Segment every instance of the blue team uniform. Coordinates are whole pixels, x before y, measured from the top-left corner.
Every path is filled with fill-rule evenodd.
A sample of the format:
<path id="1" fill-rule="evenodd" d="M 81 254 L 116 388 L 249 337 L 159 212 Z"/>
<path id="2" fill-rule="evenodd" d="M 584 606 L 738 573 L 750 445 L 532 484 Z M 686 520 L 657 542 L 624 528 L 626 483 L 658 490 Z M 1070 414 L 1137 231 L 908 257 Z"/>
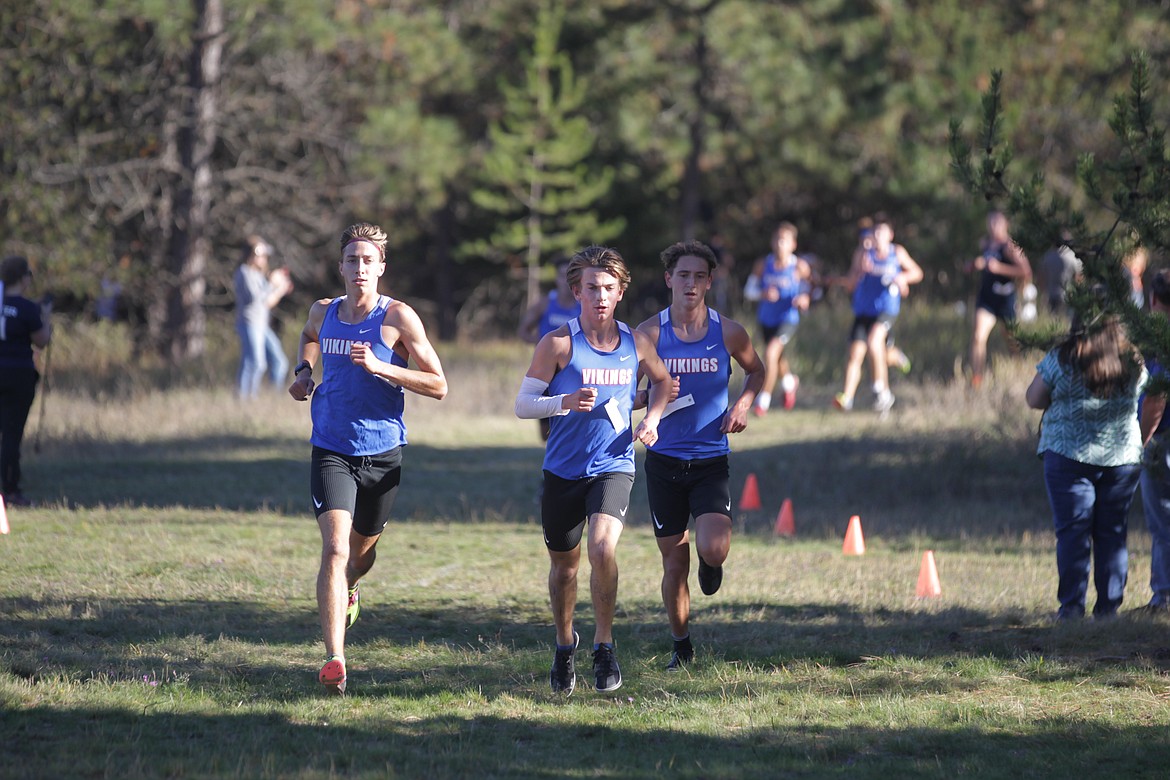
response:
<path id="1" fill-rule="evenodd" d="M 579 316 L 581 311 L 580 302 L 574 299 L 567 302 L 560 302 L 557 288 L 549 291 L 547 304 L 539 322 L 538 333 L 540 337 L 559 328 L 570 320 Z"/>
<path id="2" fill-rule="evenodd" d="M 570 362 L 554 376 L 546 392 L 549 396 L 573 393 L 583 387 L 595 387 L 598 393 L 591 412 L 573 412 L 551 418 L 549 435 L 543 469 L 568 481 L 614 472 L 633 474 L 635 470 L 632 431 L 630 420 L 636 388 L 638 361 L 633 334 L 625 323 L 617 322 L 621 342 L 613 352 L 600 352 L 590 345 L 580 327 L 579 320 L 575 318 L 568 321 L 572 343 Z M 618 417 L 625 424 L 621 431 L 616 429 L 605 408 L 610 399 L 614 399 Z"/>
<path id="3" fill-rule="evenodd" d="M 350 361 L 350 347 L 355 342 L 368 343 L 379 360 L 401 367 L 407 367 L 407 361 L 382 340 L 381 329 L 386 310 L 394 299 L 381 295 L 377 305 L 361 323 L 351 324 L 339 320 L 338 311 L 342 296 L 329 304 L 318 335 L 323 367 L 322 381 L 312 396 L 312 444 L 344 455 L 363 456 L 384 453 L 407 443 L 403 418 L 404 394 L 402 388 L 371 374 Z"/>
<path id="4" fill-rule="evenodd" d="M 799 261 L 795 260 L 788 266 L 781 266 L 773 253 L 765 258 L 760 279 L 761 289 L 776 288 L 781 295 L 777 301 L 768 301 L 762 297 L 758 305 L 757 318 L 760 324 L 765 327 L 774 328 L 787 324 L 799 323 L 800 311 L 795 305 L 795 299 L 807 291 L 805 281 L 799 278 L 798 269 Z"/>
<path id="5" fill-rule="evenodd" d="M 875 249 L 866 249 L 872 268 L 863 275 L 854 291 L 852 300 L 854 313 L 858 317 L 891 318 L 897 315 L 900 309 L 901 296 L 900 291 L 894 281 L 902 269 L 898 257 L 896 244 L 891 244 L 885 257 L 879 257 Z"/>
<path id="6" fill-rule="evenodd" d="M 688 461 L 726 455 L 729 451 L 727 436 L 719 430 L 728 408 L 728 383 L 731 373 L 731 359 L 724 342 L 722 322 L 718 312 L 708 309 L 708 329 L 704 338 L 693 343 L 679 340 L 671 323 L 669 309 L 660 312 L 657 350 L 671 375 L 679 377 L 679 398 L 693 397 L 695 404 L 677 410 L 662 418 L 658 427 L 658 439 L 652 448 L 653 452 Z"/>

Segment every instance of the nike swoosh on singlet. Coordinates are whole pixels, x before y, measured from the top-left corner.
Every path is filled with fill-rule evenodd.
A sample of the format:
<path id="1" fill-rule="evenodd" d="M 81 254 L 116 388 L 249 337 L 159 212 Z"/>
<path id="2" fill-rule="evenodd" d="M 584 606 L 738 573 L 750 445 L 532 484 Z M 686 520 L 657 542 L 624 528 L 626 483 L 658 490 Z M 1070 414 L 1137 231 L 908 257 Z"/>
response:
<path id="1" fill-rule="evenodd" d="M 619 358 L 619 361 L 624 361 L 630 358 L 631 357 L 628 353 L 627 355 L 624 355 Z"/>
<path id="2" fill-rule="evenodd" d="M 364 329 L 359 329 L 358 333 L 360 334 L 364 334 L 368 333 L 372 331 L 372 328 L 368 328 Z"/>
<path id="3" fill-rule="evenodd" d="M 713 349 L 718 345 L 715 344 L 711 344 L 706 346 L 706 350 L 709 351 Z"/>

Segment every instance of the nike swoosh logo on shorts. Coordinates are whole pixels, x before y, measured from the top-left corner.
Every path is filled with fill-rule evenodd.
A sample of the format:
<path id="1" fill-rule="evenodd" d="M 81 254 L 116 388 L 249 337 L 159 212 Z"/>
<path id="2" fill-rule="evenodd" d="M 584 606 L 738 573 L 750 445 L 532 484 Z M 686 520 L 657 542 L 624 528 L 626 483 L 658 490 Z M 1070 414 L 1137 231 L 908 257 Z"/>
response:
<path id="1" fill-rule="evenodd" d="M 323 505 L 323 501 L 318 500 L 315 495 L 312 498 L 315 508 L 320 509 Z"/>
<path id="2" fill-rule="evenodd" d="M 624 518 L 628 509 L 628 504 L 627 506 L 622 508 L 620 511 L 620 517 Z"/>
<path id="3" fill-rule="evenodd" d="M 731 508 L 731 503 L 730 499 L 729 499 L 726 506 L 726 511 L 730 512 Z"/>
<path id="4" fill-rule="evenodd" d="M 631 357 L 632 356 L 628 354 L 620 357 L 619 359 L 620 363 L 621 361 L 625 361 Z"/>
<path id="5" fill-rule="evenodd" d="M 657 528 L 661 530 L 664 526 L 658 521 L 656 515 L 655 516 L 652 512 L 652 518 L 654 523 L 656 527 Z"/>

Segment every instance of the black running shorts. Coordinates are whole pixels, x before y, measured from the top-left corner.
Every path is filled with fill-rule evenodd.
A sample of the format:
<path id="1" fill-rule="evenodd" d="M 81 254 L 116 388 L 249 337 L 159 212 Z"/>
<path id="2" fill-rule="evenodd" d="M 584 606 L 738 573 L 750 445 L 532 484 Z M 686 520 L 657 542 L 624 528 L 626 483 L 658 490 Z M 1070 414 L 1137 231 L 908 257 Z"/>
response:
<path id="1" fill-rule="evenodd" d="M 1016 319 L 1016 311 L 1017 305 L 1015 293 L 1003 295 L 985 291 L 981 289 L 977 295 L 976 308 L 983 309 L 989 312 L 999 320 L 1006 323 L 1014 323 Z"/>
<path id="2" fill-rule="evenodd" d="M 759 326 L 762 339 L 765 345 L 775 339 L 779 339 L 783 345 L 787 345 L 791 340 L 797 331 L 799 324 L 798 322 L 786 322 L 774 326 L 761 323 Z"/>
<path id="3" fill-rule="evenodd" d="M 859 341 L 864 342 L 868 341 L 870 333 L 874 327 L 880 325 L 888 332 L 896 320 L 897 315 L 888 315 L 884 314 L 879 316 L 857 315 L 854 320 L 850 332 L 850 341 L 855 342 Z"/>
<path id="4" fill-rule="evenodd" d="M 630 495 L 634 480 L 634 474 L 614 472 L 573 480 L 564 479 L 545 470 L 541 506 L 542 523 L 546 547 L 551 551 L 566 552 L 575 549 L 580 543 L 586 520 L 596 514 L 606 514 L 624 523 L 628 511 Z"/>
<path id="5" fill-rule="evenodd" d="M 660 454 L 647 449 L 645 465 L 647 492 L 655 537 L 665 538 L 680 535 L 687 530 L 690 518 L 708 514 L 731 517 L 731 500 L 728 461 L 727 455 L 704 459 L 688 461 Z"/>
<path id="6" fill-rule="evenodd" d="M 312 450 L 311 469 L 311 498 L 317 518 L 327 511 L 340 510 L 349 513 L 353 520 L 353 530 L 364 536 L 378 536 L 388 522 L 400 482 L 402 457 L 401 446 L 377 455 L 365 456 L 349 456 L 315 446 Z"/>

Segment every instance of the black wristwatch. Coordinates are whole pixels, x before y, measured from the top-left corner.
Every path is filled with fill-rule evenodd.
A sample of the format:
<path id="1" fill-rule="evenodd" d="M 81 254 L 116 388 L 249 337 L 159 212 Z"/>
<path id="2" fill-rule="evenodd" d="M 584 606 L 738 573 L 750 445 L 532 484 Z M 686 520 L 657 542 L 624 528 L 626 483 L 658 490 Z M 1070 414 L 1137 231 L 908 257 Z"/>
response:
<path id="1" fill-rule="evenodd" d="M 312 370 L 313 366 L 308 360 L 304 360 L 298 364 L 294 370 L 294 376 L 299 375 L 300 372 L 306 369 Z"/>

